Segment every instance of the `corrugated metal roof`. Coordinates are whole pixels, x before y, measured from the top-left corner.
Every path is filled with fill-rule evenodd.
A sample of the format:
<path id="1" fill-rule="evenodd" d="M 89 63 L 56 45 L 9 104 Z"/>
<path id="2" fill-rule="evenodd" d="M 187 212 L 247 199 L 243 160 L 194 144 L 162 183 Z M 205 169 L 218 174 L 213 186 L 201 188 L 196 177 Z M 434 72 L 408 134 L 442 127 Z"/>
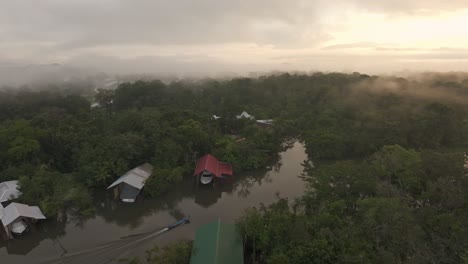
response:
<path id="1" fill-rule="evenodd" d="M 190 264 L 244 264 L 243 251 L 243 244 L 240 236 L 236 229 L 235 225 L 231 224 L 223 223 L 219 220 L 203 226 L 197 229 L 195 240 L 193 245 L 191 258 L 190 260 Z"/>
<path id="2" fill-rule="evenodd" d="M 151 176 L 151 174 L 153 170 L 153 166 L 147 163 L 144 164 L 139 166 L 129 171 L 122 176 L 110 185 L 107 189 L 114 187 L 123 182 L 138 189 L 142 189 L 145 184 L 146 179 Z"/>
<path id="3" fill-rule="evenodd" d="M 215 157 L 209 154 L 207 154 L 199 159 L 197 163 L 197 165 L 194 172 L 194 176 L 198 175 L 204 171 L 208 171 L 213 174 L 217 177 L 221 177 L 223 175 L 228 175 L 232 176 L 233 173 L 231 164 L 221 162 Z"/>
<path id="4" fill-rule="evenodd" d="M 219 162 L 218 169 L 218 173 L 221 177 L 223 175 L 228 175 L 233 176 L 232 165 L 228 163 Z"/>
<path id="5" fill-rule="evenodd" d="M 197 175 L 206 170 L 217 176 L 217 169 L 219 161 L 218 159 L 213 156 L 209 154 L 207 154 L 199 159 L 197 163 L 197 165 L 194 172 L 194 176 Z"/>
<path id="6" fill-rule="evenodd" d="M 2 204 L 0 202 L 0 221 L 2 219 L 5 214 L 4 212 L 4 208 Z"/>
<path id="7" fill-rule="evenodd" d="M 4 202 L 17 198 L 21 195 L 21 192 L 18 190 L 19 182 L 15 180 L 13 181 L 8 181 L 0 183 L 0 202 Z"/>
<path id="8" fill-rule="evenodd" d="M 12 203 L 3 209 L 4 214 L 1 220 L 4 226 L 6 226 L 10 224 L 16 220 L 20 217 L 31 218 L 39 220 L 40 219 L 46 219 L 46 218 L 38 206 L 31 206 L 23 204 L 17 203 Z"/>

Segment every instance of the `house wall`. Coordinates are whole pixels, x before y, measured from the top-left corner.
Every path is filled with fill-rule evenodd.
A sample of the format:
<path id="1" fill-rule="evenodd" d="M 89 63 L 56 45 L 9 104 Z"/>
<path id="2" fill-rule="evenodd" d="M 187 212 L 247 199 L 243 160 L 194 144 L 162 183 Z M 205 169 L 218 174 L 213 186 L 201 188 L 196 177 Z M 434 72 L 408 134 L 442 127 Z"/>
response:
<path id="1" fill-rule="evenodd" d="M 5 240 L 9 240 L 14 238 L 11 231 L 10 232 L 10 228 L 7 226 L 5 226 L 1 225 L 2 229 L 1 227 L 2 231 L 1 234 L 3 239 Z"/>
<path id="2" fill-rule="evenodd" d="M 119 199 L 120 191 L 120 183 L 119 185 L 113 188 L 114 198 L 115 199 Z"/>

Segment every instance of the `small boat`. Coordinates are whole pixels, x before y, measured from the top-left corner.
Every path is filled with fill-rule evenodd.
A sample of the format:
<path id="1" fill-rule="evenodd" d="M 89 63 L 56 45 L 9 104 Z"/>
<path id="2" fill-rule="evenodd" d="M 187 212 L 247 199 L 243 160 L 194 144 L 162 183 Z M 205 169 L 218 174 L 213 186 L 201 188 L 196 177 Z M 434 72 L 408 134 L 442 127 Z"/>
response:
<path id="1" fill-rule="evenodd" d="M 168 226 L 167 225 L 167 229 L 172 229 L 180 225 L 185 224 L 190 222 L 190 216 L 187 216 L 180 220 L 175 223 L 172 224 Z"/>
<path id="2" fill-rule="evenodd" d="M 205 170 L 201 175 L 200 178 L 200 182 L 205 185 L 210 183 L 211 181 L 212 183 L 213 178 L 213 174 L 208 171 Z"/>
<path id="3" fill-rule="evenodd" d="M 151 232 L 145 233 L 134 234 L 122 237 L 121 238 L 121 239 L 126 238 L 139 236 L 143 235 L 147 235 L 146 236 L 137 240 L 136 241 L 141 241 L 150 237 L 153 237 L 164 233 L 181 225 L 185 224 L 190 223 L 190 216 L 187 216 L 176 222 L 167 226 L 164 228 L 163 229 Z M 132 241 L 133 244 L 135 241 L 133 243 Z"/>
<path id="4" fill-rule="evenodd" d="M 18 235 L 22 234 L 25 230 L 26 232 L 27 227 L 26 223 L 24 221 L 20 220 L 13 223 L 10 228 L 11 232 Z"/>

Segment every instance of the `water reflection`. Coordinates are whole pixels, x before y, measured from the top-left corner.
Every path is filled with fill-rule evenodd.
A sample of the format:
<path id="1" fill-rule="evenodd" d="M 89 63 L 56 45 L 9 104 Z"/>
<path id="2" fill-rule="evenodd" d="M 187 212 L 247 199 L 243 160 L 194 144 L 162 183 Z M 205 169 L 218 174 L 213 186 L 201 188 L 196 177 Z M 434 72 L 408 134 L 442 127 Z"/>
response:
<path id="1" fill-rule="evenodd" d="M 112 194 L 108 192 L 99 194 L 96 198 L 97 202 L 96 205 L 96 215 L 101 217 L 108 223 L 114 223 L 122 227 L 126 226 L 133 229 L 143 224 L 144 218 L 163 210 L 168 210 L 176 207 L 176 206 L 182 199 L 193 196 L 193 192 L 191 186 L 188 182 L 185 182 L 178 186 L 176 190 L 158 198 L 144 198 L 134 203 L 123 203 L 117 200 L 113 199 Z"/>
<path id="2" fill-rule="evenodd" d="M 144 254 L 144 250 L 155 243 L 162 244 L 179 239 L 193 239 L 196 228 L 215 219 L 221 218 L 226 221 L 232 221 L 240 216 L 245 209 L 263 203 L 267 204 L 275 201 L 278 195 L 287 198 L 294 198 L 302 194 L 304 190 L 304 184 L 299 177 L 305 168 L 301 165 L 307 158 L 303 146 L 296 142 L 287 151 L 280 154 L 278 159 L 269 167 L 253 172 L 237 174 L 232 184 L 221 184 L 206 186 L 201 185 L 197 187 L 189 176 L 185 182 L 162 197 L 151 199 L 145 198 L 133 204 L 125 204 L 112 199 L 112 192 L 102 192 L 95 194 L 96 215 L 88 219 L 70 218 L 67 222 L 45 221 L 38 225 L 38 230 L 24 235 L 21 239 L 5 242 L 0 242 L 0 259 L 6 263 L 35 263 L 39 259 L 44 260 L 57 258 L 67 252 L 66 256 L 73 255 L 78 263 L 100 263 L 96 260 L 112 259 L 127 254 Z M 192 223 L 165 234 L 161 237 L 137 247 L 108 251 L 101 251 L 102 255 L 88 255 L 86 262 L 77 253 L 115 243 L 120 246 L 123 242 L 121 238 L 130 235 L 150 232 L 163 227 L 186 215 L 192 215 Z"/>
<path id="3" fill-rule="evenodd" d="M 40 245 L 41 241 L 48 239 L 48 240 L 55 241 L 62 236 L 66 234 L 65 230 L 66 222 L 52 221 L 43 221 L 31 226 L 31 230 L 27 232 L 20 236 L 18 236 L 14 239 L 6 241 L 0 241 L 0 248 L 6 248 L 6 253 L 14 255 L 25 255 L 32 251 L 36 247 Z"/>
<path id="4" fill-rule="evenodd" d="M 223 189 L 227 192 L 231 193 L 232 191 L 232 184 L 228 184 L 231 185 L 230 187 L 226 187 L 226 184 L 222 184 L 224 185 L 214 187 L 214 185 L 210 186 L 199 186 L 195 195 L 195 203 L 205 208 L 207 208 L 214 204 L 220 199 L 222 195 Z"/>

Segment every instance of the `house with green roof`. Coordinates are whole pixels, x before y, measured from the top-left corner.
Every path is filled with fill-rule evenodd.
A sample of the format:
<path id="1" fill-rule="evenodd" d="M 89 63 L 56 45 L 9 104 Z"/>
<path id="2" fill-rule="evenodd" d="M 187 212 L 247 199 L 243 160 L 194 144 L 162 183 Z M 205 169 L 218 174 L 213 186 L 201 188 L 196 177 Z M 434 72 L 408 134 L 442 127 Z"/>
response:
<path id="1" fill-rule="evenodd" d="M 223 223 L 219 220 L 200 227 L 196 230 L 196 235 L 191 254 L 190 264 L 244 264 L 243 247 L 243 242 L 234 224 Z"/>

